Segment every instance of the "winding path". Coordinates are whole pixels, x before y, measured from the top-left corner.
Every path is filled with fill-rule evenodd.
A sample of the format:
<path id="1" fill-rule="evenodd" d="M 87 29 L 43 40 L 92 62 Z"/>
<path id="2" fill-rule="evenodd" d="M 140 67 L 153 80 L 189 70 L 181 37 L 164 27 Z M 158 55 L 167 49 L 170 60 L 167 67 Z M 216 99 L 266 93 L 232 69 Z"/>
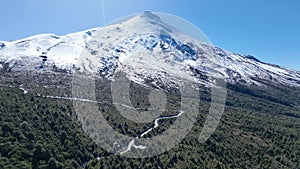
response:
<path id="1" fill-rule="evenodd" d="M 125 150 L 120 152 L 119 154 L 122 155 L 131 150 L 132 147 L 139 149 L 145 149 L 146 147 L 147 146 L 138 145 L 140 146 L 135 145 L 135 140 L 139 140 L 138 139 L 143 137 L 154 129 L 158 127 L 159 127 L 158 121 L 165 119 L 168 119 L 177 118 L 183 114 L 185 112 L 181 111 L 180 112 L 180 113 L 176 115 L 170 116 L 166 116 L 160 117 L 154 120 L 154 127 L 152 127 L 141 134 L 140 136 L 133 139 L 132 139 Z"/>
<path id="2" fill-rule="evenodd" d="M 138 139 L 143 137 L 149 133 L 154 129 L 158 127 L 159 127 L 159 123 L 158 123 L 160 120 L 177 118 L 183 114 L 185 112 L 181 111 L 176 115 L 159 117 L 154 120 L 154 127 L 149 128 L 137 137 L 133 138 L 128 144 L 128 145 L 125 150 L 120 150 L 117 154 L 123 155 L 124 154 L 130 151 L 131 151 L 132 147 L 136 148 L 137 149 L 145 149 L 146 147 L 147 146 L 139 145 L 135 145 L 135 140 L 139 140 Z M 137 108 L 121 103 L 112 103 L 108 101 L 99 102 L 94 100 L 86 99 L 71 97 L 54 96 L 50 96 L 38 95 L 38 96 L 46 98 L 56 99 L 71 100 L 86 102 L 97 103 L 106 103 L 117 104 L 123 106 L 127 108 L 139 110 L 141 108 Z M 29 92 L 23 88 L 23 85 L 20 85 L 19 88 L 21 90 L 26 94 Z M 92 160 L 83 163 L 82 166 L 84 167 L 90 163 L 93 159 L 90 159 Z M 104 157 L 98 157 L 95 159 L 99 160 L 106 157 L 106 156 Z"/>

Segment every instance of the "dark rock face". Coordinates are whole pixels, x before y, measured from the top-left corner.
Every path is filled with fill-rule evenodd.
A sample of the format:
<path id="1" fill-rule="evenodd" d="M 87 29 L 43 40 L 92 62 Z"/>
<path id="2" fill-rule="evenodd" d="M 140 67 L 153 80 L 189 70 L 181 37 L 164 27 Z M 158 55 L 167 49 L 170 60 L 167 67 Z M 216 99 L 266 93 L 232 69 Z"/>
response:
<path id="1" fill-rule="evenodd" d="M 6 45 L 4 43 L 0 43 L 0 49 L 5 47 Z"/>
<path id="2" fill-rule="evenodd" d="M 167 33 L 165 32 L 161 32 L 161 34 L 159 36 L 160 40 L 162 41 L 161 46 L 161 47 L 163 50 L 164 51 L 169 51 L 168 49 L 172 47 L 176 48 L 178 50 L 183 54 L 187 57 L 181 58 L 181 60 L 196 60 L 199 58 L 195 55 L 197 54 L 189 45 L 185 44 L 180 44 L 180 42 L 176 42 L 176 40 Z"/>
<path id="3" fill-rule="evenodd" d="M 246 55 L 245 57 L 252 60 L 259 62 L 262 62 L 256 58 L 255 57 L 250 55 Z"/>

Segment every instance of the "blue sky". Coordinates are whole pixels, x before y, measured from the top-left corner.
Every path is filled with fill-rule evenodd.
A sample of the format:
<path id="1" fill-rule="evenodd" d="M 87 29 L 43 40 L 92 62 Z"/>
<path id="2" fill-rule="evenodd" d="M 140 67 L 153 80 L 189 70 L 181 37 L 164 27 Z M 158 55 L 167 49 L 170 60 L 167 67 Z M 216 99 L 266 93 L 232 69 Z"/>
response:
<path id="1" fill-rule="evenodd" d="M 213 44 L 227 50 L 243 54 L 251 54 L 263 61 L 276 64 L 295 69 L 300 70 L 300 9 L 300 1 L 296 0 L 289 0 L 285 1 L 279 0 L 76 0 L 2 0 L 0 8 L 1 21 L 0 30 L 0 40 L 14 40 L 41 33 L 53 33 L 61 35 L 104 25 L 106 23 L 123 16 L 148 10 L 158 12 L 169 13 L 183 18 L 191 22 L 199 28 L 206 34 Z"/>

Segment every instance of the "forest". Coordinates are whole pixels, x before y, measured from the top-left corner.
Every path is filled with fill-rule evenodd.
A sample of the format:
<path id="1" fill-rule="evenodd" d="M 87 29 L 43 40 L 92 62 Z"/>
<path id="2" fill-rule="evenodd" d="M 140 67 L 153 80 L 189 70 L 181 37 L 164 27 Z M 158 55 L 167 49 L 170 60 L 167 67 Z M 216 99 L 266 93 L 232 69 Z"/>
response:
<path id="1" fill-rule="evenodd" d="M 209 91 L 202 91 L 200 101 L 199 115 L 194 126 L 184 140 L 167 152 L 153 157 L 134 159 L 108 152 L 95 143 L 83 129 L 70 100 L 45 98 L 32 93 L 24 94 L 19 88 L 0 86 L 0 168 L 7 169 L 13 168 L 20 169 L 32 169 L 103 168 L 188 168 L 217 168 L 221 169 L 230 168 L 278 168 L 297 169 L 300 165 L 300 109 L 295 90 L 291 88 L 271 87 L 266 91 L 247 86 L 228 86 L 228 91 L 225 112 L 215 133 L 203 144 L 199 143 L 197 139 L 204 123 L 209 109 Z M 113 128 L 123 134 L 135 136 L 151 124 L 139 125 L 120 116 L 113 104 L 106 104 L 99 104 L 99 108 L 103 113 L 106 119 Z M 138 107 L 145 107 L 150 106 L 146 98 L 140 97 L 148 94 L 149 90 L 132 84 L 131 99 L 134 105 Z M 159 134 L 168 129 L 176 119 L 160 120 L 160 126 L 146 136 L 150 137 Z M 109 93 L 104 95 L 105 87 L 99 87 L 97 93 L 99 94 L 98 99 L 109 98 Z M 168 109 L 178 109 L 177 103 L 168 103 Z M 171 100 L 176 100 L 177 95 L 171 92 L 168 95 Z M 284 92 L 286 97 L 280 97 Z"/>

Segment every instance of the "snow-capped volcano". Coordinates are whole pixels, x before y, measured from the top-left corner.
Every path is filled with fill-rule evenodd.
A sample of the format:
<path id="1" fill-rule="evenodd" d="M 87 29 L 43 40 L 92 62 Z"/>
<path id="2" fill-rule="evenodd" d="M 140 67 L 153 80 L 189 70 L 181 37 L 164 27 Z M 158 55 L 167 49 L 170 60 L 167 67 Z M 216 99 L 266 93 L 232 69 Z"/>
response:
<path id="1" fill-rule="evenodd" d="M 57 36 L 53 34 L 43 34 L 34 36 L 19 40 L 7 42 L 0 42 L 0 69 L 15 71 L 32 71 L 43 72 L 63 70 L 71 73 L 77 71 L 89 73 L 99 73 L 107 78 L 112 78 L 115 71 L 120 70 L 127 74 L 128 77 L 134 81 L 143 82 L 146 77 L 154 78 L 159 75 L 170 79 L 178 77 L 188 79 L 196 79 L 203 83 L 209 83 L 212 77 L 222 77 L 231 82 L 238 82 L 261 85 L 256 79 L 261 79 L 289 85 L 300 85 L 300 72 L 261 62 L 253 57 L 241 55 L 225 51 L 219 48 L 196 39 L 182 32 L 170 25 L 166 23 L 158 16 L 150 12 L 146 12 L 124 21 L 109 25 L 105 27 L 96 28 L 63 36 Z"/>

